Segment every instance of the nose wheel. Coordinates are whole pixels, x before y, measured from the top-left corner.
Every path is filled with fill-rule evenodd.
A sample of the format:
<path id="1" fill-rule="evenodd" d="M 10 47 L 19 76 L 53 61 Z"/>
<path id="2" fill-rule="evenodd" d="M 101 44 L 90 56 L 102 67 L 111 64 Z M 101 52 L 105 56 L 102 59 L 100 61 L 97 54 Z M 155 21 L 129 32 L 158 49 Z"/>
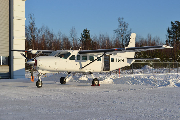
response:
<path id="1" fill-rule="evenodd" d="M 37 88 L 41 88 L 42 86 L 42 81 L 38 80 L 36 83 Z"/>
<path id="2" fill-rule="evenodd" d="M 37 88 L 41 88 L 42 87 L 42 83 L 41 76 L 44 74 L 40 73 L 38 75 L 38 81 L 36 83 Z"/>

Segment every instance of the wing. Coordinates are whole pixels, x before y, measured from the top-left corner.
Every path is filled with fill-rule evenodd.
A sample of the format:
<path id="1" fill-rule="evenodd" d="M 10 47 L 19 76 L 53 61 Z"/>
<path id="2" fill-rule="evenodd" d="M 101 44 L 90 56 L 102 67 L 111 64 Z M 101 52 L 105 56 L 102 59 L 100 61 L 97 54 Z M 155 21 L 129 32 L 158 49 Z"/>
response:
<path id="1" fill-rule="evenodd" d="M 29 52 L 33 54 L 38 54 L 39 52 L 46 53 L 52 53 L 54 51 L 52 50 L 34 50 L 30 49 L 28 50 L 10 50 L 13 51 L 25 52 Z"/>
<path id="2" fill-rule="evenodd" d="M 105 49 L 90 50 L 83 50 L 79 51 L 79 54 L 83 54 L 94 53 L 104 53 L 113 54 L 117 53 L 132 52 L 138 52 L 150 50 L 161 49 L 170 48 L 174 48 L 166 45 L 162 45 L 160 46 L 151 46 L 137 47 L 131 47 L 119 48 Z"/>
<path id="3" fill-rule="evenodd" d="M 161 45 L 159 46 L 150 46 L 136 47 L 129 47 L 125 48 L 125 50 L 123 51 L 128 52 L 138 52 L 150 50 L 161 49 L 170 48 L 174 48 L 166 45 Z"/>
<path id="4" fill-rule="evenodd" d="M 117 51 L 121 51 L 121 52 L 125 49 L 123 48 L 114 48 L 110 49 L 104 49 L 90 50 L 83 50 L 79 51 L 79 54 L 83 54 L 92 53 L 104 53 Z"/>

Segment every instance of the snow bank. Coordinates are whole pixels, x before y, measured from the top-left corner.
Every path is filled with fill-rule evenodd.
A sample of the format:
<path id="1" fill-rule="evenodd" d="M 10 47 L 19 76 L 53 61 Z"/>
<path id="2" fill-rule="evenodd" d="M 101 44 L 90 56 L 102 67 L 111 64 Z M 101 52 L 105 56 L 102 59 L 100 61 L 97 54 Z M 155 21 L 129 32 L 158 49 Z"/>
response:
<path id="1" fill-rule="evenodd" d="M 153 68 L 147 65 L 143 67 L 141 68 L 143 69 L 135 69 L 136 73 L 141 73 L 141 74 L 130 74 L 130 72 L 128 70 L 124 71 L 121 72 L 124 74 L 120 74 L 120 76 L 119 78 L 119 74 L 111 73 L 113 74 L 105 73 L 94 73 L 94 78 L 98 78 L 100 80 L 100 84 L 119 84 L 138 85 L 147 85 L 160 87 L 164 86 L 173 87 L 180 87 L 180 73 L 166 73 L 165 70 L 163 69 L 153 70 Z M 92 75 L 81 73 L 73 73 L 69 75 L 68 76 L 66 80 L 67 82 L 71 82 L 86 83 L 91 83 L 93 79 Z M 67 73 L 68 72 L 60 72 L 62 73 L 52 74 L 47 74 L 43 76 L 42 75 L 42 80 L 51 80 L 55 82 L 59 82 L 60 77 L 66 77 Z M 26 78 L 30 78 L 30 74 L 27 70 L 26 74 Z M 35 79 L 37 79 L 37 72 L 34 72 Z M 152 73 L 151 74 L 152 70 L 158 72 L 156 73 Z M 172 69 L 170 70 L 174 71 L 176 70 Z M 144 72 L 140 72 L 141 71 L 142 71 Z M 163 73 L 164 71 L 165 73 Z M 148 73 L 146 74 L 144 73 Z M 160 74 L 161 73 L 163 74 Z"/>

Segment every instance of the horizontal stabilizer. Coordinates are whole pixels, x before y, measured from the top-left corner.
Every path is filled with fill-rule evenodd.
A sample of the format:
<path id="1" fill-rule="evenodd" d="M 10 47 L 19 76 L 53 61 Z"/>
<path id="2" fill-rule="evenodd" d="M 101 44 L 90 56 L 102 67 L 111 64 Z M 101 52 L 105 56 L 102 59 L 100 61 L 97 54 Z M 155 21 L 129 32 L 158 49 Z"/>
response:
<path id="1" fill-rule="evenodd" d="M 159 60 L 161 58 L 128 58 L 126 59 L 138 60 Z"/>

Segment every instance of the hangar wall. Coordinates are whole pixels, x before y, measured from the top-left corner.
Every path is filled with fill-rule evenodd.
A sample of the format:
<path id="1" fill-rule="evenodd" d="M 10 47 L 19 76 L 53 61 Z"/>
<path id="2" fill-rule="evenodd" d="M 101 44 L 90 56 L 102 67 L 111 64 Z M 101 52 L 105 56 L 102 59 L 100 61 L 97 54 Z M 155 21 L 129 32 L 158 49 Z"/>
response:
<path id="1" fill-rule="evenodd" d="M 21 56 L 19 52 L 11 52 L 12 49 L 23 50 L 25 49 L 25 1 L 27 0 L 0 0 L 0 45 L 0 78 L 24 78 L 25 76 L 25 59 Z"/>
<path id="2" fill-rule="evenodd" d="M 0 55 L 3 56 L 9 56 L 9 1 L 7 0 L 0 0 L 0 9 L 3 9 L 1 10 L 0 11 L 1 11 L 0 14 L 1 18 L 0 16 L 0 50 L 1 48 L 0 53 Z"/>
<path id="3" fill-rule="evenodd" d="M 25 0 L 13 0 L 13 38 L 12 42 L 13 44 L 12 49 L 17 50 L 24 50 L 25 48 L 25 17 Z M 13 60 L 13 71 L 11 73 L 11 78 L 24 78 L 25 76 L 25 61 L 24 57 L 20 55 L 20 52 L 18 52 L 14 51 L 11 56 L 12 59 L 10 60 Z"/>
<path id="4" fill-rule="evenodd" d="M 9 73 L 10 75 L 9 70 L 8 60 L 9 54 L 9 0 L 0 0 L 0 78 L 9 78 Z"/>

